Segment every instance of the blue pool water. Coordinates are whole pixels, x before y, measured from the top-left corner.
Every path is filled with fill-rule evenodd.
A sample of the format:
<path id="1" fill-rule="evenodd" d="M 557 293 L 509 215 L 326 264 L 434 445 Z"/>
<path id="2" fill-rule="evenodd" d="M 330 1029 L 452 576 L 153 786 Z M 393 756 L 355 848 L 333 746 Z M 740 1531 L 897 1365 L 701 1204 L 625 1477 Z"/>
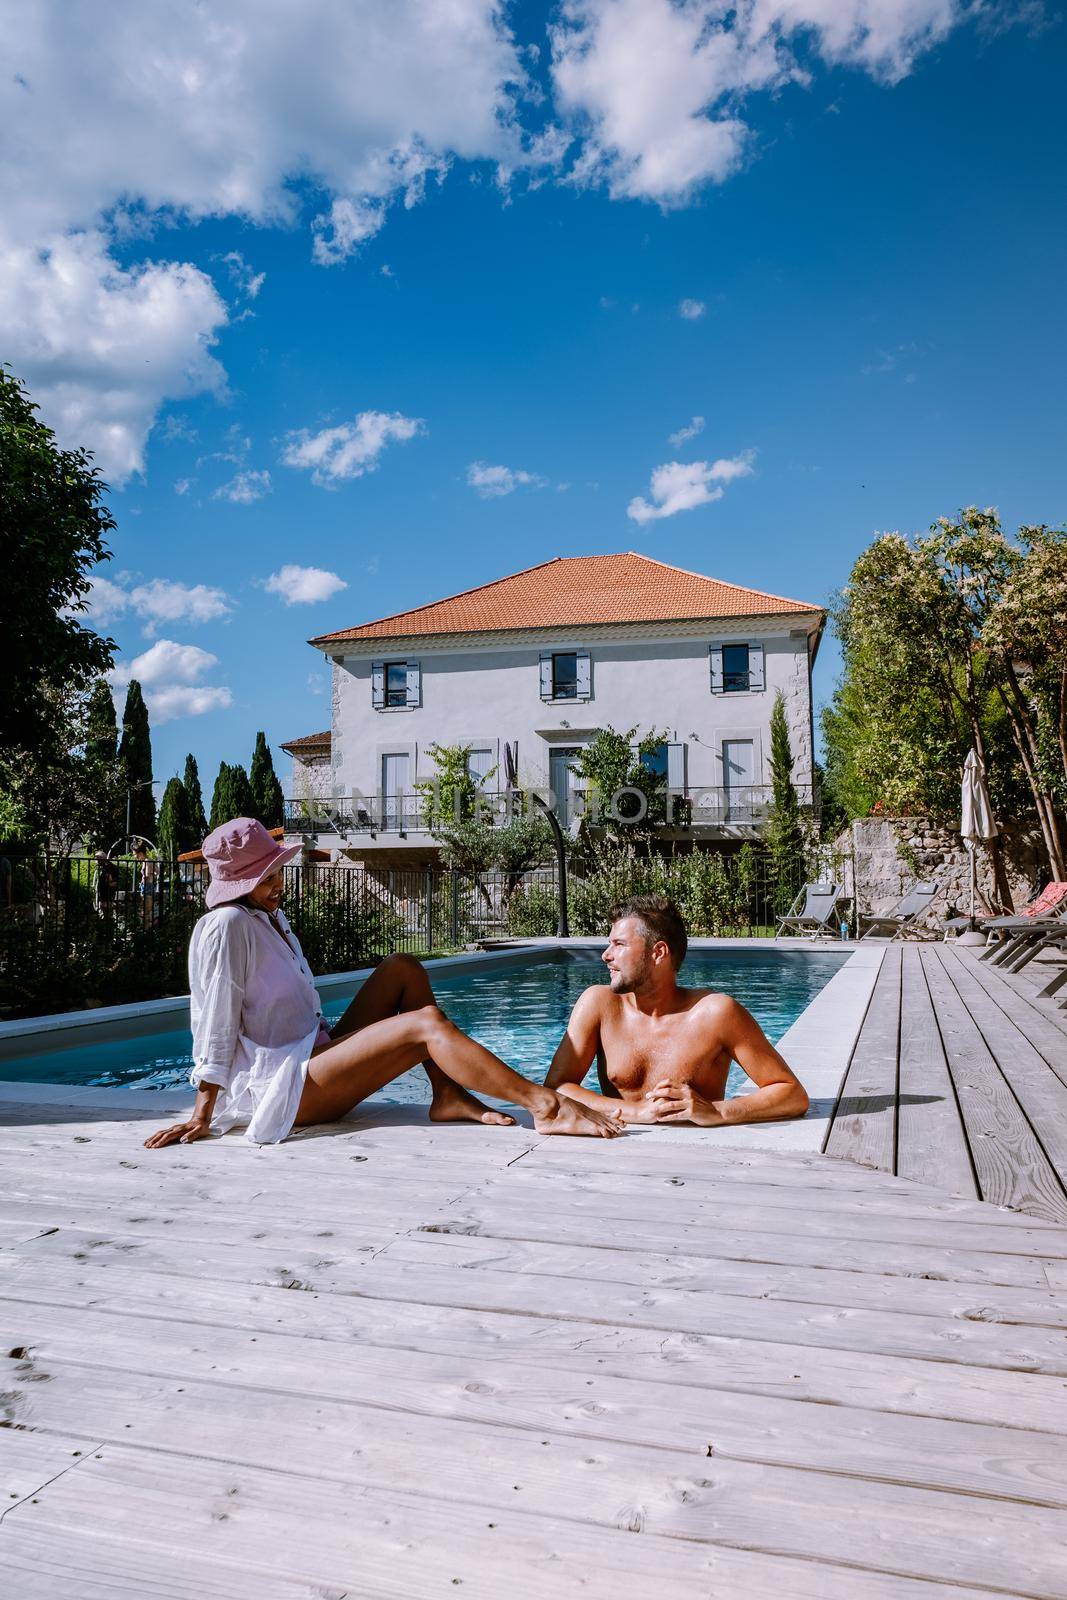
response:
<path id="1" fill-rule="evenodd" d="M 435 993 L 444 1010 L 459 1026 L 529 1078 L 543 1078 L 575 1000 L 589 984 L 605 981 L 605 970 L 599 960 L 568 954 L 552 962 L 504 969 L 488 968 L 435 978 Z M 693 952 L 684 965 L 685 984 L 729 992 L 747 1006 L 772 1040 L 778 1039 L 847 958 L 845 952 L 761 950 Z M 186 1085 L 191 1064 L 191 1034 L 183 1030 L 84 1046 L 0 1062 L 0 1080 L 166 1089 Z M 406 1074 L 384 1091 L 390 1100 L 406 1103 L 424 1102 L 430 1097 L 422 1070 Z M 338 1020 L 352 992 L 331 996 L 324 1007 L 328 1021 Z M 735 1092 L 741 1077 L 735 1066 L 727 1092 Z M 586 1081 L 595 1088 L 595 1068 Z"/>

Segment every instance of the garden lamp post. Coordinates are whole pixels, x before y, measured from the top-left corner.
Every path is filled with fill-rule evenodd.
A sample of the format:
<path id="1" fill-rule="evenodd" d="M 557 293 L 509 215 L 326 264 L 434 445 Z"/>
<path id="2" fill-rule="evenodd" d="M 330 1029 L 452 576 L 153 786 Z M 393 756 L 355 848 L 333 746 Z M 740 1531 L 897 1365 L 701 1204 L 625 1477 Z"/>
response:
<path id="1" fill-rule="evenodd" d="M 553 832 L 557 859 L 558 871 L 559 896 L 557 926 L 557 937 L 564 938 L 569 937 L 569 927 L 567 899 L 566 853 L 563 833 L 555 813 L 541 797 L 534 791 L 533 798 L 544 814 Z"/>

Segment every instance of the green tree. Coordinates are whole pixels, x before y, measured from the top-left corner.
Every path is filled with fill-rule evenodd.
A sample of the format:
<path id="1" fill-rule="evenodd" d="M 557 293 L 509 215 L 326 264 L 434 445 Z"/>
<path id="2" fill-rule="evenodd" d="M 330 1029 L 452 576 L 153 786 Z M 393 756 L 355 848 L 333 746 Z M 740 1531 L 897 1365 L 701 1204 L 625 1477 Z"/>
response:
<path id="1" fill-rule="evenodd" d="M 83 626 L 92 569 L 111 556 L 104 538 L 116 524 L 103 502 L 106 488 L 85 451 L 60 451 L 51 430 L 41 423 L 23 385 L 5 369 L 0 369 L 0 561 L 9 578 L 4 601 L 3 649 L 0 653 L 0 791 L 22 816 L 24 834 L 72 835 L 88 823 L 94 804 L 78 752 L 84 740 L 85 698 L 92 684 L 112 666 L 114 643 Z"/>
<path id="2" fill-rule="evenodd" d="M 252 816 L 252 795 L 250 782 L 244 767 L 236 763 L 232 765 L 222 762 L 213 789 L 210 819 L 211 830 L 234 818 Z"/>
<path id="3" fill-rule="evenodd" d="M 190 825 L 198 844 L 208 832 L 208 827 L 197 763 L 191 752 L 186 758 L 183 776 L 183 786 L 185 790 L 189 807 Z"/>
<path id="4" fill-rule="evenodd" d="M 158 846 L 162 859 L 173 862 L 178 854 L 195 848 L 203 836 L 193 827 L 189 799 L 182 780 L 176 776 L 167 782 L 160 806 L 157 828 Z"/>
<path id="5" fill-rule="evenodd" d="M 122 771 L 118 758 L 118 730 L 112 691 L 102 678 L 94 686 L 87 701 L 85 721 L 84 756 L 87 777 L 97 800 L 88 829 L 90 841 L 107 850 L 126 830 L 126 799 Z"/>
<path id="6" fill-rule="evenodd" d="M 127 691 L 122 722 L 122 731 L 118 752 L 118 759 L 124 803 L 128 798 L 127 813 L 129 819 L 128 832 L 154 839 L 156 819 L 152 782 L 153 776 L 149 717 L 139 682 L 131 678 Z"/>
<path id="7" fill-rule="evenodd" d="M 251 815 L 257 818 L 269 829 L 281 826 L 283 822 L 283 791 L 274 769 L 271 752 L 264 734 L 261 730 L 257 735 L 250 770 L 250 782 L 252 798 Z"/>
<path id="8" fill-rule="evenodd" d="M 794 898 L 803 880 L 805 868 L 805 841 L 798 796 L 792 780 L 794 761 L 789 734 L 784 695 L 777 691 L 770 719 L 770 765 L 772 796 L 770 815 L 764 837 L 769 856 L 777 909 L 784 911 Z"/>
<path id="9" fill-rule="evenodd" d="M 1040 713 L 1005 649 L 995 648 L 986 633 L 1028 560 L 1026 546 L 1006 539 L 994 511 L 968 507 L 955 520 L 939 518 L 928 535 L 913 540 L 885 534 L 860 556 L 833 612 L 845 661 L 845 675 L 824 722 L 830 783 L 839 797 L 895 815 L 919 812 L 950 822 L 959 810 L 959 773 L 971 745 L 984 761 L 995 810 L 1008 815 L 1033 807 L 1039 819 L 1051 870 L 1058 879 L 1067 869 L 1055 795 L 1040 756 Z M 1000 901 L 1007 899 L 1007 886 L 998 852 L 993 852 Z"/>
<path id="10" fill-rule="evenodd" d="M 579 837 L 587 843 L 590 829 L 606 830 L 608 841 L 633 845 L 648 838 L 666 823 L 667 773 L 656 764 L 670 736 L 665 732 L 650 731 L 639 738 L 636 725 L 623 734 L 609 726 L 598 731 L 591 742 L 575 758 L 572 771 L 585 783 L 585 810 Z"/>

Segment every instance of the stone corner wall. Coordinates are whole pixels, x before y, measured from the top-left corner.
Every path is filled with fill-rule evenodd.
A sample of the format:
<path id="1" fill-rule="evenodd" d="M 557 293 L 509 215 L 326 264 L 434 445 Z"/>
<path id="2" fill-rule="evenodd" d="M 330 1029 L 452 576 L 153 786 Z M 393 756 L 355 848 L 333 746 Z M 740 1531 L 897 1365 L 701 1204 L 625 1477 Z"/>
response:
<path id="1" fill-rule="evenodd" d="M 887 818 L 871 817 L 856 820 L 834 840 L 834 852 L 841 857 L 845 889 L 864 913 L 885 913 L 918 881 L 935 880 L 942 886 L 925 922 L 928 927 L 938 927 L 951 903 L 964 913 L 969 909 L 970 858 L 958 832 L 920 817 Z M 1038 825 L 1012 822 L 1003 825 L 1001 844 L 1008 880 L 1016 907 L 1021 908 L 1037 893 L 1048 877 Z M 989 852 L 982 847 L 978 853 L 976 912 L 981 915 L 988 907 L 985 897 L 993 889 Z"/>

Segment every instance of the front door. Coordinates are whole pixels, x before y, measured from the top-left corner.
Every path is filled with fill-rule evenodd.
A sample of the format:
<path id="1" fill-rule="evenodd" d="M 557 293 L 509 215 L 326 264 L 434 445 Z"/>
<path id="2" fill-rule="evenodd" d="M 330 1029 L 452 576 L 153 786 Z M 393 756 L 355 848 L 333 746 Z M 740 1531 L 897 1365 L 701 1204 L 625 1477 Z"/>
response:
<path id="1" fill-rule="evenodd" d="M 549 781 L 554 800 L 555 813 L 562 829 L 566 830 L 576 813 L 576 790 L 578 780 L 570 768 L 581 752 L 579 747 L 551 749 L 549 757 Z"/>
<path id="2" fill-rule="evenodd" d="M 734 822 L 750 820 L 753 812 L 755 772 L 754 761 L 754 742 L 750 740 L 727 740 L 722 745 L 725 788 L 726 820 Z"/>
<path id="3" fill-rule="evenodd" d="M 409 757 L 407 753 L 395 753 L 382 756 L 382 827 L 385 832 L 402 832 L 404 828 L 404 801 L 408 791 L 409 775 Z"/>

